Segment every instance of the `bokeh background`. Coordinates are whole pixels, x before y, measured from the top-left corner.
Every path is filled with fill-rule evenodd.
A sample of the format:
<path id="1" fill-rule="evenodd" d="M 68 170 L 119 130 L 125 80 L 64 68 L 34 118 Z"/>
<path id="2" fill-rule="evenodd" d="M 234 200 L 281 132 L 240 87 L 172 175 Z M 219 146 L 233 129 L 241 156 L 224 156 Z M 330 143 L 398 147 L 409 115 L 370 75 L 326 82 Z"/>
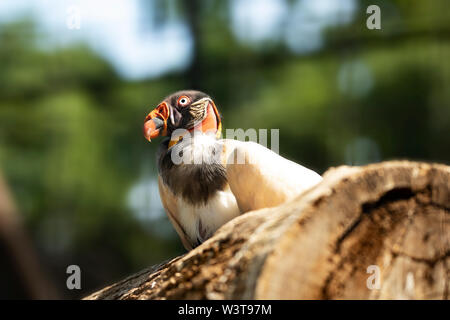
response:
<path id="1" fill-rule="evenodd" d="M 448 0 L 402 0 L 380 1 L 350 0 L 95 0 L 0 0 L 0 298 L 78 298 L 141 269 L 181 254 L 184 250 L 162 209 L 157 191 L 155 157 L 156 143 L 149 144 L 141 134 L 145 115 L 171 92 L 185 88 L 201 89 L 213 96 L 222 114 L 225 128 L 280 128 L 280 154 L 323 173 L 327 168 L 344 164 L 358 165 L 392 159 L 408 159 L 450 163 L 450 13 Z M 376 3 L 381 9 L 381 30 L 367 30 L 366 7 Z M 81 266 L 81 290 L 68 290 L 66 268 L 73 264 Z"/>

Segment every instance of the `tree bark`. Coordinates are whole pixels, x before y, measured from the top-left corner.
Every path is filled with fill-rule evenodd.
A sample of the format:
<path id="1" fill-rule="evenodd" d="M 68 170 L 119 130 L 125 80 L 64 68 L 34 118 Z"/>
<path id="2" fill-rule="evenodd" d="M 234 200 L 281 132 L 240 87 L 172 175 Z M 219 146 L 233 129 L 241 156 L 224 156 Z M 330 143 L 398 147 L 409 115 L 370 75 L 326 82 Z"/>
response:
<path id="1" fill-rule="evenodd" d="M 450 167 L 444 165 L 394 161 L 360 167 L 346 167 L 332 168 L 325 173 L 323 182 L 289 202 L 274 208 L 269 208 L 247 213 L 231 221 L 218 230 L 214 236 L 197 248 L 156 268 L 150 268 L 92 294 L 85 299 L 448 299 L 449 292 L 450 242 Z"/>

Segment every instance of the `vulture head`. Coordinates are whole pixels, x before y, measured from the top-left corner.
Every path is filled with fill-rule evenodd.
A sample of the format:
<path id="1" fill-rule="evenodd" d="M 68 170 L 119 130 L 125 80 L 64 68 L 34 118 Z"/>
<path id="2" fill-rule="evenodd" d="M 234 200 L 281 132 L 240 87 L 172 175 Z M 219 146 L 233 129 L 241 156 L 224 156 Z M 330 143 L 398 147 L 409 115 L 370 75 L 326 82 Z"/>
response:
<path id="1" fill-rule="evenodd" d="M 187 133 L 195 130 L 199 130 L 205 133 L 213 133 L 220 137 L 221 129 L 221 122 L 220 115 L 214 102 L 208 95 L 202 92 L 193 90 L 186 90 L 173 93 L 167 97 L 153 110 L 149 113 L 145 119 L 143 131 L 145 138 L 149 141 L 159 136 L 167 136 L 171 137 L 175 130 L 182 129 Z M 179 138 L 175 138 L 170 144 L 176 143 Z"/>

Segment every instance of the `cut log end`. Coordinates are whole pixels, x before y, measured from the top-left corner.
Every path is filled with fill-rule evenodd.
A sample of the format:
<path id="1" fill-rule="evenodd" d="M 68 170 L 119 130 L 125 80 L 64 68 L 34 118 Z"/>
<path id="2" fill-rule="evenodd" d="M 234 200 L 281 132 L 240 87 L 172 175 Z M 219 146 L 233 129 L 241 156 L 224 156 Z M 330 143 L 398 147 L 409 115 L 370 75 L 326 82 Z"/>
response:
<path id="1" fill-rule="evenodd" d="M 196 249 L 163 265 L 156 270 L 149 269 L 90 295 L 87 299 L 448 299 L 450 267 L 450 167 L 443 165 L 396 161 L 360 167 L 342 167 L 329 170 L 324 176 L 323 182 L 289 202 L 278 207 L 250 212 L 231 221 L 218 230 L 214 236 Z"/>

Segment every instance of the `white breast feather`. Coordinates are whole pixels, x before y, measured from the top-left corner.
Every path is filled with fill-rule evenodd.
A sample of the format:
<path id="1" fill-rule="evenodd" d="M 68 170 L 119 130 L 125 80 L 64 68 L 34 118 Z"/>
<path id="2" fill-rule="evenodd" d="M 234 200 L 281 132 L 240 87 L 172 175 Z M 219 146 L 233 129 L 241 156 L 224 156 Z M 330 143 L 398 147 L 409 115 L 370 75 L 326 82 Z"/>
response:
<path id="1" fill-rule="evenodd" d="M 226 159 L 232 150 L 243 155 L 246 160 L 246 164 L 226 164 L 228 185 L 224 191 L 219 191 L 205 203 L 194 205 L 186 201 L 181 197 L 177 197 L 178 219 L 192 243 L 196 243 L 197 239 L 202 242 L 211 236 L 217 229 L 230 220 L 247 211 L 278 205 L 290 199 L 321 181 L 322 177 L 313 171 L 280 156 L 274 152 L 256 143 L 224 139 L 217 141 L 212 135 L 197 135 L 188 145 L 184 145 L 183 151 L 185 155 L 191 154 L 189 158 L 194 159 L 194 163 L 200 163 L 204 161 L 217 161 L 211 158 L 211 147 L 216 146 L 216 156 L 222 151 L 221 146 L 227 144 Z M 199 221 L 204 232 L 203 237 L 199 229 Z"/>
<path id="2" fill-rule="evenodd" d="M 186 232 L 194 243 L 198 238 L 203 242 L 213 234 L 219 227 L 240 214 L 235 197 L 228 187 L 225 191 L 219 191 L 205 204 L 195 206 L 185 201 L 180 197 L 178 198 L 179 218 L 180 222 L 184 227 Z M 204 239 L 200 236 L 199 227 L 199 223 L 200 219 L 203 228 L 208 231 Z"/>

